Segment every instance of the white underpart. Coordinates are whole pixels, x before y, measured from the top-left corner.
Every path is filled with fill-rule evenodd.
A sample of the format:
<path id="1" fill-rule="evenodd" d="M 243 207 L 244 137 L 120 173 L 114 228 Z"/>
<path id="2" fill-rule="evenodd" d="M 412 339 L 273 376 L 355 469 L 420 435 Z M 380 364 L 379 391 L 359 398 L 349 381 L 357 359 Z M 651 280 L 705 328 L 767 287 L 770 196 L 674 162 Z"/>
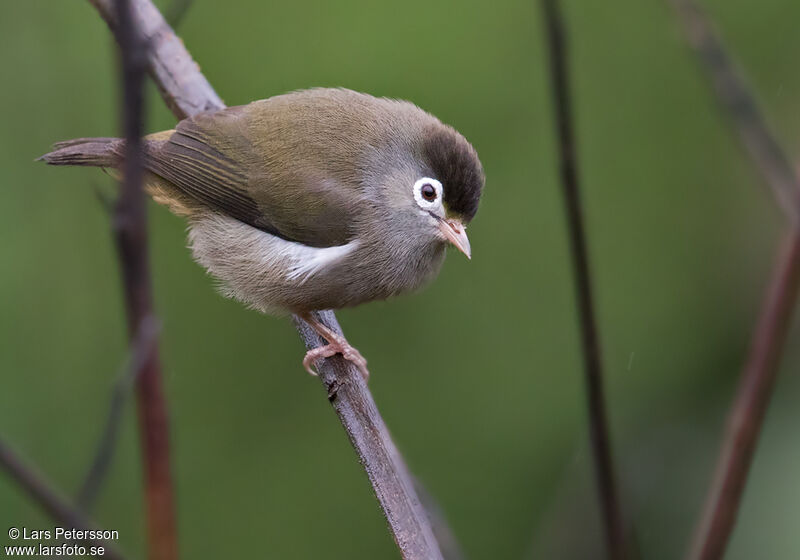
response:
<path id="1" fill-rule="evenodd" d="M 255 294 L 260 293 L 266 282 L 270 284 L 281 283 L 301 285 L 316 274 L 345 257 L 360 244 L 356 239 L 343 245 L 324 248 L 318 248 L 283 239 L 226 216 L 214 213 L 205 215 L 193 221 L 190 228 L 189 241 L 196 260 L 208 269 L 210 273 L 224 283 L 224 293 L 238 298 L 260 307 L 269 303 L 259 301 Z"/>
<path id="2" fill-rule="evenodd" d="M 337 262 L 356 248 L 359 243 L 357 239 L 343 245 L 321 248 L 310 247 L 299 243 L 280 239 L 285 246 L 280 249 L 285 255 L 288 261 L 292 262 L 287 271 L 286 278 L 291 281 L 298 281 L 301 285 L 316 273 Z"/>

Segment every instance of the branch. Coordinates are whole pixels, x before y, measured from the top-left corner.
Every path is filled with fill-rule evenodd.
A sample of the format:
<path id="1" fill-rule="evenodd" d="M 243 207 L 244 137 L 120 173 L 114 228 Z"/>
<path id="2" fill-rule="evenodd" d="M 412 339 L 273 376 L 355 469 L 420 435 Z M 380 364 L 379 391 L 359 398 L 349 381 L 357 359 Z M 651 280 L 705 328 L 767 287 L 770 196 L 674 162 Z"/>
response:
<path id="1" fill-rule="evenodd" d="M 68 528 L 82 530 L 97 530 L 96 525 L 90 521 L 78 510 L 68 503 L 34 467 L 26 463 L 0 438 L 0 464 L 8 473 L 39 505 L 49 516 Z M 87 539 L 82 541 L 94 546 L 101 546 L 105 549 L 104 557 L 113 560 L 123 560 L 123 556 L 108 542 L 99 540 Z"/>
<path id="2" fill-rule="evenodd" d="M 141 137 L 142 127 L 144 71 L 147 59 L 147 47 L 134 14 L 132 0 L 116 0 L 115 6 L 118 24 L 115 30 L 121 53 L 123 90 L 123 117 L 125 144 L 121 192 L 116 204 L 113 225 L 122 275 L 131 344 L 146 337 L 146 330 L 153 320 L 152 289 L 148 256 L 146 202 L 143 190 L 143 158 Z M 136 383 L 145 484 L 148 537 L 148 559 L 153 560 L 177 560 L 178 552 L 175 512 L 169 453 L 169 434 L 167 410 L 162 387 L 161 365 L 159 361 L 157 343 L 153 340 L 152 347 L 141 364 Z"/>
<path id="3" fill-rule="evenodd" d="M 319 372 L 330 401 L 355 449 L 372 485 L 395 540 L 404 558 L 408 560 L 434 560 L 442 558 L 426 513 L 421 505 L 408 470 L 392 440 L 370 393 L 359 372 L 338 355 L 323 361 Z M 151 73 L 167 103 L 179 119 L 207 110 L 220 109 L 224 106 L 182 44 L 149 0 L 132 0 L 138 25 L 150 39 L 148 54 Z M 303 321 L 295 317 L 295 323 L 306 348 L 317 347 L 323 342 Z M 113 30 L 117 25 L 112 12 L 108 8 L 110 0 L 90 0 Z M 332 311 L 316 314 L 329 328 L 342 332 Z"/>
<path id="4" fill-rule="evenodd" d="M 420 480 L 412 476 L 415 488 L 420 500 L 421 506 L 427 513 L 434 536 L 439 545 L 442 556 L 444 560 L 465 560 L 466 557 L 452 529 L 448 523 L 443 510 L 435 499 L 427 490 Z"/>
<path id="5" fill-rule="evenodd" d="M 615 560 L 627 558 L 624 521 L 613 463 L 604 392 L 600 344 L 594 309 L 588 252 L 581 205 L 577 158 L 573 129 L 567 52 L 568 48 L 563 20 L 557 0 L 542 0 L 546 28 L 553 101 L 555 105 L 561 177 L 565 201 L 580 320 L 582 349 L 586 382 L 591 439 L 602 512 L 608 558 Z"/>
<path id="6" fill-rule="evenodd" d="M 748 85 L 726 52 L 724 45 L 715 32 L 711 23 L 693 0 L 668 0 L 676 11 L 687 39 L 704 67 L 717 95 L 717 99 L 733 124 L 740 139 L 753 161 L 768 183 L 778 204 L 789 217 L 792 223 L 797 223 L 800 218 L 800 192 L 796 173 L 791 162 L 786 156 L 768 126 Z"/>
<path id="7" fill-rule="evenodd" d="M 397 544 L 406 559 L 441 559 L 442 557 L 427 515 L 416 493 L 413 480 L 380 415 L 370 392 L 361 374 L 351 363 L 337 355 L 326 360 L 319 372 L 319 376 L 328 393 L 328 397 L 363 465 L 385 515 Z M 300 317 L 294 316 L 294 322 L 307 348 L 312 349 L 325 343 Z M 316 313 L 316 318 L 338 333 L 343 334 L 332 310 Z"/>
<path id="8" fill-rule="evenodd" d="M 131 341 L 131 353 L 113 387 L 107 419 L 92 462 L 78 495 L 77 502 L 83 511 L 90 511 L 104 481 L 112 460 L 119 434 L 125 402 L 157 342 L 158 327 L 154 318 L 147 318 L 140 328 L 135 341 Z"/>
<path id="9" fill-rule="evenodd" d="M 187 14 L 192 5 L 193 0 L 172 0 L 165 10 L 164 18 L 169 26 L 174 29 L 178 28 Z"/>
<path id="10" fill-rule="evenodd" d="M 750 156 L 769 184 L 778 203 L 790 218 L 791 226 L 783 241 L 751 340 L 747 358 L 741 374 L 737 393 L 730 410 L 726 429 L 712 482 L 688 557 L 693 560 L 718 560 L 722 558 L 733 531 L 747 478 L 763 423 L 773 392 L 777 370 L 800 287 L 800 181 L 779 144 L 773 136 L 744 80 L 739 74 L 708 19 L 691 0 L 670 0 L 681 20 L 688 40 L 703 63 L 715 88 L 719 101 L 726 110 Z"/>
<path id="11" fill-rule="evenodd" d="M 747 361 L 742 372 L 736 397 L 731 407 L 722 447 L 702 518 L 697 527 L 689 558 L 695 560 L 722 560 L 735 523 L 745 485 L 765 416 L 774 388 L 777 369 L 800 286 L 800 229 L 795 228 L 786 237 L 773 270 L 771 283 L 766 293 L 756 328 L 751 340 Z"/>
<path id="12" fill-rule="evenodd" d="M 166 104 L 179 120 L 203 111 L 218 110 L 226 106 L 205 78 L 179 38 L 166 22 L 161 14 L 151 1 L 131 0 L 135 23 L 148 46 L 147 68 L 149 73 L 158 87 Z M 89 0 L 98 11 L 114 33 L 117 33 L 117 19 L 113 0 Z"/>

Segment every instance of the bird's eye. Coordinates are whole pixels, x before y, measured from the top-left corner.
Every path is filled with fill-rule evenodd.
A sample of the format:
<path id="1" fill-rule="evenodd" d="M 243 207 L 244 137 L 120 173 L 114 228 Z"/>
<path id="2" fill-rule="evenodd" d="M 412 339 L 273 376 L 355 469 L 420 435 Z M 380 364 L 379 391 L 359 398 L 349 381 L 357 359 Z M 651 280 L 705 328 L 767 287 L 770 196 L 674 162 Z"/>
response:
<path id="1" fill-rule="evenodd" d="M 416 182 L 413 188 L 414 197 L 418 205 L 422 208 L 427 210 L 441 204 L 442 193 L 443 189 L 442 185 L 438 180 L 427 177 L 423 177 Z"/>

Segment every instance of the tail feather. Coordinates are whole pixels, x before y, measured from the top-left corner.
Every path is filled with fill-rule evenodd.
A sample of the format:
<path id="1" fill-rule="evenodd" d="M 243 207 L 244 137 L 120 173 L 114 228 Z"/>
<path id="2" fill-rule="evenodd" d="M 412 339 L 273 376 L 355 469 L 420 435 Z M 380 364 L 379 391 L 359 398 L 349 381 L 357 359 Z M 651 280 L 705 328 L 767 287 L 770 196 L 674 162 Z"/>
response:
<path id="1" fill-rule="evenodd" d="M 51 165 L 92 166 L 97 167 L 116 167 L 120 160 L 120 151 L 123 141 L 116 138 L 81 138 L 55 143 L 54 150 L 37 158 L 37 161 L 43 161 Z"/>
<path id="2" fill-rule="evenodd" d="M 119 170 L 124 149 L 124 140 L 117 138 L 79 138 L 54 144 L 52 151 L 39 157 L 36 161 L 43 161 L 50 165 L 85 166 L 106 168 L 110 175 L 119 178 Z M 202 204 L 183 193 L 167 181 L 151 173 L 147 173 L 145 179 L 145 189 L 157 203 L 165 205 L 175 214 L 183 216 L 190 216 L 202 209 Z M 162 140 L 174 131 L 166 131 L 147 136 L 144 142 L 158 142 Z"/>

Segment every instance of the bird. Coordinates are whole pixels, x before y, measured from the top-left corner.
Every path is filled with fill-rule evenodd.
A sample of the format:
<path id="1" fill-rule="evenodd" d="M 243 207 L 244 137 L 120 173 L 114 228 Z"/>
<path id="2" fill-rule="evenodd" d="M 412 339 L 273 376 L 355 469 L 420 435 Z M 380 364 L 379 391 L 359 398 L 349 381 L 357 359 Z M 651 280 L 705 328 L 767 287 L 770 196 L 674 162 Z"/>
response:
<path id="1" fill-rule="evenodd" d="M 314 318 L 313 311 L 345 308 L 418 290 L 437 276 L 449 245 L 472 258 L 466 228 L 476 214 L 486 178 L 476 150 L 459 132 L 409 101 L 374 96 L 342 88 L 311 88 L 188 117 L 171 129 L 142 137 L 145 191 L 157 202 L 188 221 L 188 244 L 196 261 L 218 282 L 221 293 L 261 312 L 274 315 L 297 314 L 328 343 L 307 351 L 302 364 L 310 374 L 317 360 L 340 354 L 357 367 L 366 380 L 369 375 L 366 359 L 342 336 Z M 52 151 L 38 158 L 51 165 L 101 167 L 118 176 L 126 153 L 123 138 L 80 138 L 54 144 Z"/>

